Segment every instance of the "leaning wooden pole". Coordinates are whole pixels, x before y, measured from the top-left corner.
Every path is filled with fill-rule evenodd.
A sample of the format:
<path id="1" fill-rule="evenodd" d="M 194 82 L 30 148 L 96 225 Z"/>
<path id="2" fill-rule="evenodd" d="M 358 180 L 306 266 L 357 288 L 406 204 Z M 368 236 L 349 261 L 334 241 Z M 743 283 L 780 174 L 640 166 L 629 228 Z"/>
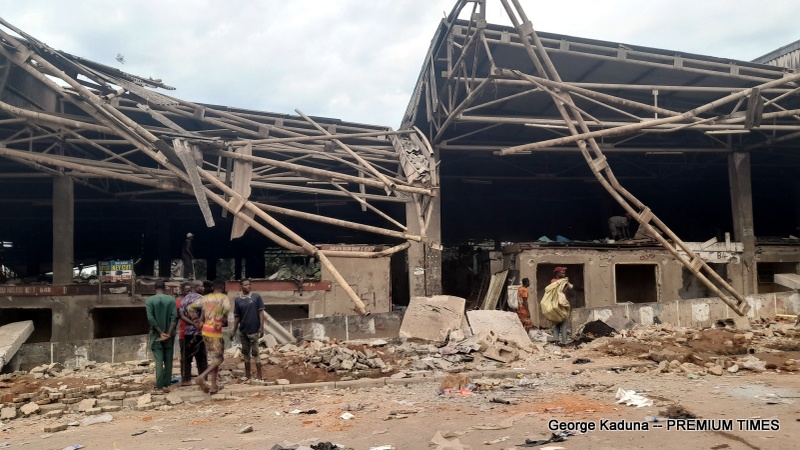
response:
<path id="1" fill-rule="evenodd" d="M 242 196 L 213 175 L 202 169 L 198 169 L 199 174 L 217 188 L 236 201 L 236 208 L 238 213 L 243 207 L 249 210 L 283 233 L 303 248 L 304 253 L 315 256 L 319 259 L 322 265 L 326 267 L 331 273 L 336 281 L 345 292 L 354 304 L 356 312 L 361 315 L 369 315 L 363 302 L 357 294 L 350 286 L 340 273 L 325 255 L 319 252 L 317 248 L 272 217 L 252 202 Z"/>
<path id="2" fill-rule="evenodd" d="M 357 153 L 348 146 L 337 139 L 334 139 L 333 142 L 352 157 L 363 167 L 364 171 L 368 172 L 384 183 L 387 191 L 391 191 L 396 187 L 395 183 L 388 179 Z M 332 134 L 319 125 L 319 124 L 298 109 L 295 109 L 296 112 L 318 130 L 327 135 Z"/>

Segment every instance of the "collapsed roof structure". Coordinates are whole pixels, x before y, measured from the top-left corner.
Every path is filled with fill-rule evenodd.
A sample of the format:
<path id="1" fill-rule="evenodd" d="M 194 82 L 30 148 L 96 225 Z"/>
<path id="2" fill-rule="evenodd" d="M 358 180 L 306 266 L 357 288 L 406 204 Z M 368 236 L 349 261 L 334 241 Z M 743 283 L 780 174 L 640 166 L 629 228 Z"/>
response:
<path id="1" fill-rule="evenodd" d="M 469 158 L 481 153 L 480 173 L 469 175 L 487 184 L 510 179 L 507 166 L 497 171 L 497 165 L 522 165 L 519 158 L 511 164 L 502 159 L 525 154 L 529 178 L 554 179 L 574 171 L 574 166 L 547 173 L 546 153 L 557 153 L 562 165 L 576 151 L 592 175 L 624 211 L 632 215 L 644 230 L 741 316 L 749 309 L 744 298 L 680 239 L 666 223 L 632 191 L 623 186 L 612 166 L 610 154 L 625 155 L 624 176 L 632 165 L 642 168 L 653 165 L 642 156 L 694 154 L 702 158 L 694 162 L 701 166 L 724 154 L 728 161 L 735 240 L 743 243 L 745 264 L 751 268 L 746 293 L 754 293 L 755 244 L 750 165 L 775 161 L 776 153 L 795 148 L 800 137 L 800 73 L 786 68 L 537 32 L 518 0 L 500 0 L 513 26 L 499 26 L 486 23 L 486 2 L 461 0 L 441 23 L 433 40 L 403 122 L 424 129 L 443 161 Z M 555 208 L 562 220 L 571 213 Z"/>
<path id="2" fill-rule="evenodd" d="M 158 80 L 141 78 L 52 48 L 1 20 L 0 155 L 15 163 L 3 166 L 0 175 L 9 182 L 54 176 L 54 197 L 73 186 L 96 205 L 115 202 L 152 208 L 163 202 L 190 202 L 209 227 L 217 221 L 209 207 L 214 203 L 232 217 L 230 237 L 241 237 L 248 226 L 283 248 L 318 256 L 344 290 L 350 289 L 326 258 L 338 253 L 311 245 L 318 230 L 303 229 L 296 219 L 382 236 L 397 245 L 379 253 L 349 252 L 348 256 L 377 257 L 407 249 L 411 296 L 442 293 L 442 242 L 459 243 L 477 237 L 519 242 L 540 234 L 569 233 L 578 240 L 594 240 L 602 222 L 617 211 L 629 212 L 647 233 L 738 314 L 747 313 L 746 295 L 757 293 L 756 216 L 761 230 L 779 235 L 800 225 L 797 207 L 781 212 L 771 206 L 776 188 L 798 197 L 796 144 L 800 134 L 800 73 L 790 68 L 537 32 L 517 0 L 499 0 L 514 26 L 493 25 L 486 22 L 487 0 L 458 0 L 451 13 L 439 23 L 399 130 L 299 115 L 291 116 L 192 103 L 153 90 L 171 88 Z M 710 266 L 696 248 L 678 237 L 705 240 L 710 229 L 731 230 L 742 248 L 745 281 L 737 288 Z M 320 198 L 354 204 L 361 210 L 321 214 Z M 54 256 L 54 273 L 71 274 L 72 258 Z M 31 203 L 30 192 L 18 190 L 12 200 L 21 205 Z M 348 294 L 360 313 L 367 312 L 351 288 Z M 67 244 L 54 240 L 54 252 Z"/>
<path id="3" fill-rule="evenodd" d="M 171 97 L 151 89 L 174 89 L 155 79 L 146 79 L 54 49 L 1 19 L 4 30 L 0 30 L 1 110 L 6 119 L 0 120 L 0 155 L 18 164 L 3 170 L 5 176 L 17 179 L 35 177 L 30 168 L 68 182 L 59 188 L 72 190 L 70 181 L 110 199 L 131 198 L 157 202 L 183 195 L 193 196 L 207 226 L 216 225 L 209 204 L 216 204 L 233 217 L 231 239 L 241 237 L 249 226 L 283 248 L 317 257 L 352 298 L 358 312 L 366 314 L 365 306 L 326 257 L 337 252 L 319 249 L 275 217 L 283 216 L 376 234 L 403 243 L 386 250 L 367 254 L 348 252 L 351 257 L 374 257 L 392 254 L 424 239 L 431 213 L 430 198 L 435 195 L 437 182 L 433 154 L 425 137 L 416 130 L 393 131 L 389 128 L 312 118 L 297 110 L 298 116 L 276 115 L 194 103 Z M 307 211 L 307 198 L 319 203 L 319 198 L 355 201 L 365 213 L 376 215 L 383 223 L 378 226 Z M 395 203 L 412 205 L 415 231 L 380 208 Z M 68 248 L 61 268 L 54 267 L 55 276 L 68 284 L 72 278 L 72 248 Z M 293 194 L 286 201 L 300 208 L 276 207 L 274 192 Z M 71 240 L 71 231 L 61 241 Z"/>

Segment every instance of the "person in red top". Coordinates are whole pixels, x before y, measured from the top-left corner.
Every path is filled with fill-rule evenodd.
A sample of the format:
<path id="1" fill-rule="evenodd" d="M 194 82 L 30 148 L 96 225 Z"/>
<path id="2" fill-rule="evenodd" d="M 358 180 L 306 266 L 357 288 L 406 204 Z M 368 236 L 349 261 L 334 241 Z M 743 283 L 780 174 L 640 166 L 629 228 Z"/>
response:
<path id="1" fill-rule="evenodd" d="M 195 326 L 201 330 L 207 351 L 210 364 L 206 370 L 199 374 L 195 381 L 204 392 L 213 394 L 218 392 L 220 388 L 217 383 L 219 369 L 224 361 L 224 345 L 222 328 L 227 325 L 227 317 L 231 309 L 228 297 L 224 291 L 225 283 L 223 279 L 218 279 L 213 282 L 213 293 L 207 294 L 198 301 L 191 304 L 188 309 L 193 312 L 197 311 L 201 312 L 201 317 L 195 321 Z M 210 377 L 210 385 L 205 384 Z"/>
<path id="2" fill-rule="evenodd" d="M 528 308 L 529 287 L 530 283 L 528 278 L 522 278 L 522 286 L 519 287 L 517 295 L 518 297 L 518 301 L 517 314 L 526 332 L 532 329 L 533 325 L 530 316 L 530 312 Z"/>
<path id="3" fill-rule="evenodd" d="M 197 316 L 189 311 L 189 306 L 200 300 L 205 292 L 204 283 L 198 279 L 191 282 L 191 291 L 182 299 L 179 317 L 183 324 L 185 324 L 184 343 L 185 360 L 181 374 L 186 376 L 182 381 L 182 385 L 187 385 L 191 383 L 192 362 L 194 359 L 199 374 L 207 369 L 207 353 L 202 334 L 201 329 L 196 327 L 195 323 Z"/>

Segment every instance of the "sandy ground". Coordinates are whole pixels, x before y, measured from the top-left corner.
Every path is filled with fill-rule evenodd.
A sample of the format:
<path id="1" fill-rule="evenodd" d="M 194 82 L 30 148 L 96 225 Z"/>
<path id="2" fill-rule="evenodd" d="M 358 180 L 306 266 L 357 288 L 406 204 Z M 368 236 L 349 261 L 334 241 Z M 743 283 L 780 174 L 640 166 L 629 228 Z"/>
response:
<path id="1" fill-rule="evenodd" d="M 615 431 L 595 430 L 569 437 L 565 442 L 546 445 L 574 449 L 645 449 L 658 448 L 747 449 L 796 449 L 800 431 L 800 383 L 796 372 L 737 373 L 691 379 L 684 374 L 670 373 L 660 374 L 607 370 L 611 366 L 641 365 L 644 361 L 575 351 L 566 359 L 542 362 L 527 367 L 533 374 L 492 381 L 497 385 L 481 389 L 468 396 L 438 395 L 440 380 L 357 389 L 314 390 L 291 392 L 252 392 L 255 388 L 229 384 L 222 392 L 236 398 L 216 401 L 200 394 L 193 386 L 173 390 L 187 401 L 168 411 L 124 411 L 113 413 L 113 421 L 50 434 L 42 432 L 47 424 L 82 420 L 83 414 L 72 414 L 58 419 L 30 418 L 18 419 L 0 426 L 0 448 L 23 449 L 63 449 L 78 443 L 88 449 L 268 449 L 282 441 L 313 443 L 329 441 L 359 450 L 391 444 L 400 450 L 430 449 L 430 440 L 438 430 L 475 449 L 512 449 L 528 440 L 549 437 L 548 422 L 552 420 L 600 425 L 602 419 L 640 421 L 676 404 L 704 419 L 733 419 L 734 431 L 678 431 L 652 428 L 647 431 Z M 636 389 L 656 403 L 652 407 L 637 408 L 616 404 L 616 389 Z M 780 428 L 766 431 L 740 431 L 737 419 L 775 419 Z M 588 364 L 571 364 L 580 353 L 593 361 Z M 316 410 L 317 414 L 289 414 L 294 410 Z M 356 417 L 346 421 L 339 417 L 348 410 Z M 490 401 L 496 398 L 511 400 L 510 406 Z M 239 434 L 240 428 L 253 426 L 251 433 Z"/>

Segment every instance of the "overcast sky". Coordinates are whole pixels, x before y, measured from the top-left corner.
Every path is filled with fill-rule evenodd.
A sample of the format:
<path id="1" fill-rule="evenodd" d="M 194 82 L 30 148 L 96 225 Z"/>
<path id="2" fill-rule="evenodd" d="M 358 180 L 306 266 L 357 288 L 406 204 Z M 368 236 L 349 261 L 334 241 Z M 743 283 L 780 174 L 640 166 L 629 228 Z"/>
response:
<path id="1" fill-rule="evenodd" d="M 398 127 L 437 24 L 452 7 L 455 0 L 147 0 L 125 1 L 89 0 L 6 1 L 0 13 L 4 19 L 53 47 L 145 77 L 159 78 L 178 89 L 169 93 L 186 100 L 289 114 L 297 108 L 308 114 L 370 124 Z M 604 0 L 540 1 L 520 0 L 537 30 L 749 61 L 800 38 L 797 21 L 800 16 L 800 2 L 793 0 L 758 2 L 735 0 L 652 0 L 648 1 Z M 500 0 L 486 0 L 489 22 L 507 24 Z M 125 66 L 114 60 L 118 53 L 124 54 Z"/>

